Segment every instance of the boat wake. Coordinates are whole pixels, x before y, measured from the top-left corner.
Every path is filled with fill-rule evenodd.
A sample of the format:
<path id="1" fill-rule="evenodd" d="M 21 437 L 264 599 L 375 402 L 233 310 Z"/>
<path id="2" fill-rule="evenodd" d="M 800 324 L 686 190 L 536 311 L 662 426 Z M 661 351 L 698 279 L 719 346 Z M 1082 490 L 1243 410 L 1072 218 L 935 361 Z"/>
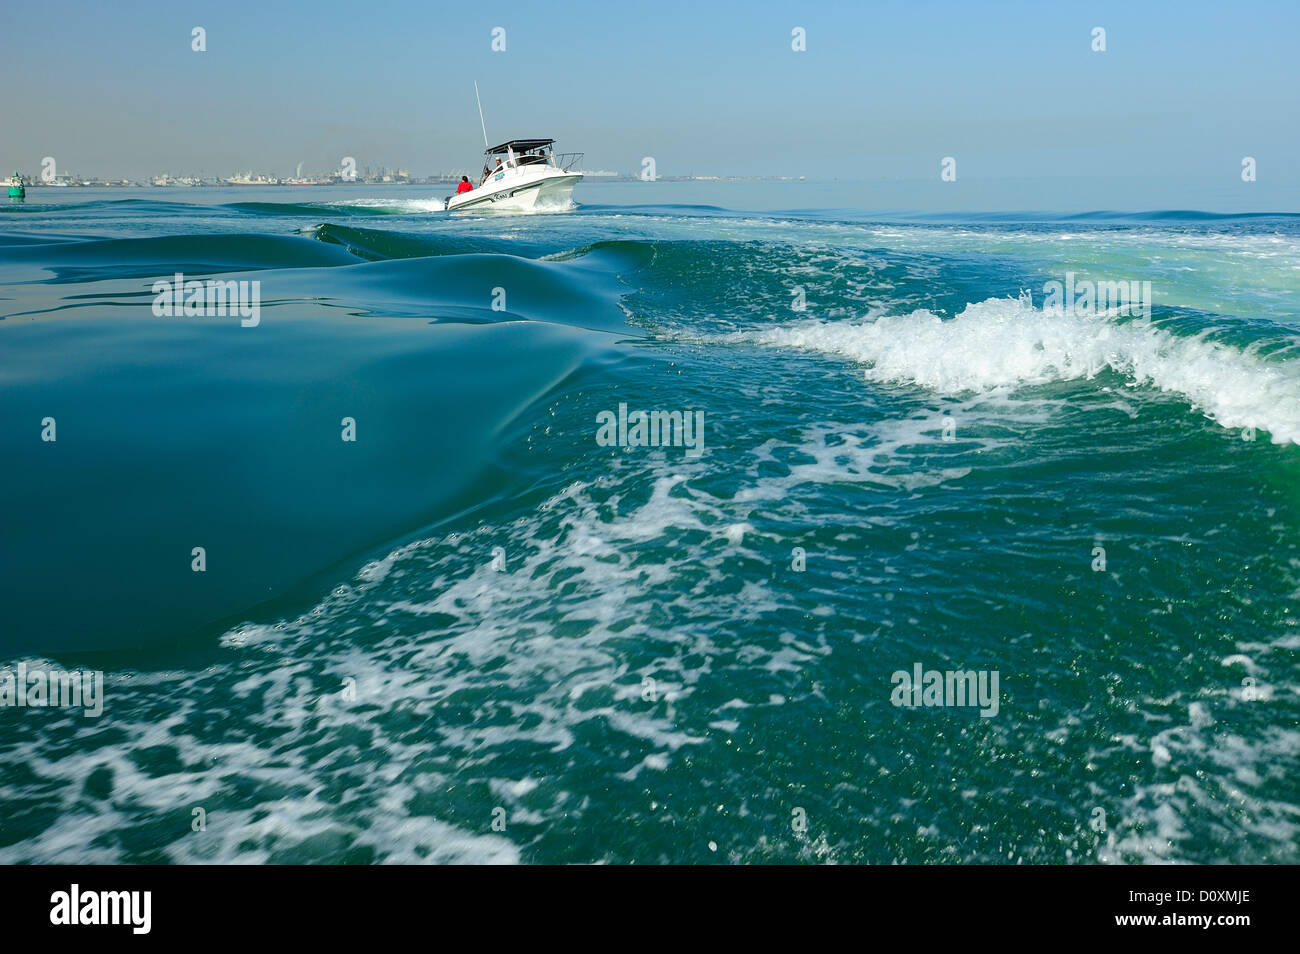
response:
<path id="1" fill-rule="evenodd" d="M 1130 387 L 1149 387 L 1178 395 L 1225 428 L 1266 430 L 1275 444 L 1300 443 L 1300 341 L 1256 342 L 1243 348 L 1225 340 L 1231 328 L 1182 335 L 1152 319 L 1072 315 L 1061 309 L 1038 309 L 1015 299 L 993 298 L 970 305 L 953 319 L 944 319 L 926 309 L 865 320 L 836 321 L 810 320 L 721 336 L 727 340 L 841 356 L 863 366 L 866 379 L 874 383 L 912 385 L 945 395 L 1019 388 L 1064 381 L 1092 380 L 1108 369 L 1123 375 Z"/>

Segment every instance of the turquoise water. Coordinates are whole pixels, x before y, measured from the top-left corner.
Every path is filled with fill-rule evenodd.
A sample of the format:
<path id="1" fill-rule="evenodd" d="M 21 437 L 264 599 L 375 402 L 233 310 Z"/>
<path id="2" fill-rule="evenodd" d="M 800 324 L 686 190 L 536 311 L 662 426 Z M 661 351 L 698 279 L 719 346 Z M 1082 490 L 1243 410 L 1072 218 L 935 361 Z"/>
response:
<path id="1" fill-rule="evenodd" d="M 749 184 L 724 195 L 745 205 L 700 204 L 704 189 L 583 184 L 576 213 L 458 219 L 420 189 L 37 190 L 0 210 L 0 435 L 4 524 L 0 665 L 104 671 L 103 715 L 67 708 L 0 708 L 0 862 L 629 862 L 1052 863 L 1300 861 L 1300 628 L 1300 216 L 1189 213 L 928 216 L 855 212 L 843 186 L 810 195 L 797 184 Z M 173 276 L 260 281 L 261 318 L 155 316 L 153 283 Z M 960 706 L 896 707 L 891 674 L 917 666 L 998 673 L 997 714 Z M 633 409 L 704 413 L 703 451 L 598 442 L 598 414 Z M 1044 303 L 1046 282 L 1150 281 L 1151 314 L 1074 314 Z"/>

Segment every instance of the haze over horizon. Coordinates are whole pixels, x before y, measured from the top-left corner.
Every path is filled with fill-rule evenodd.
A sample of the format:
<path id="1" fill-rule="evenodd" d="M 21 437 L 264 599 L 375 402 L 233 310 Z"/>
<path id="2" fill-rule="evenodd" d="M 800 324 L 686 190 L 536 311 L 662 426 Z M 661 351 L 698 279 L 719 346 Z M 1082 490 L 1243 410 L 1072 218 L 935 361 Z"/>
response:
<path id="1" fill-rule="evenodd" d="M 559 7 L 506 3 L 490 10 L 381 2 L 358 9 L 342 2 L 201 5 L 141 0 L 123 8 L 69 0 L 54 18 L 34 16 L 29 5 L 0 10 L 0 75 L 8 92 L 0 169 L 36 170 L 47 155 L 63 170 L 122 179 L 169 173 L 223 176 L 247 170 L 279 175 L 336 170 L 345 155 L 361 166 L 407 167 L 414 176 L 476 165 L 483 147 L 472 82 L 480 83 L 489 137 L 554 136 L 562 149 L 587 152 L 587 168 L 636 172 L 650 155 L 659 175 L 782 175 L 936 185 L 902 190 L 914 206 L 943 208 L 939 162 L 954 156 L 959 182 L 1047 181 L 1040 202 L 1081 198 L 1080 189 L 1100 208 L 1300 209 L 1300 148 L 1291 47 L 1300 16 L 1295 4 L 1264 2 L 1231 16 L 1207 1 L 1140 10 L 1124 3 L 1005 4 L 991 10 L 946 2 L 918 5 L 821 4 L 817 9 L 766 0 L 700 6 L 673 1 L 628 11 L 582 0 Z M 1257 160 L 1257 182 L 1241 182 L 1243 157 Z M 206 52 L 191 49 L 193 28 L 205 30 Z M 1106 29 L 1106 51 L 1092 50 L 1095 26 Z M 806 51 L 791 49 L 796 26 L 806 32 Z M 504 51 L 492 50 L 495 27 L 504 29 Z"/>

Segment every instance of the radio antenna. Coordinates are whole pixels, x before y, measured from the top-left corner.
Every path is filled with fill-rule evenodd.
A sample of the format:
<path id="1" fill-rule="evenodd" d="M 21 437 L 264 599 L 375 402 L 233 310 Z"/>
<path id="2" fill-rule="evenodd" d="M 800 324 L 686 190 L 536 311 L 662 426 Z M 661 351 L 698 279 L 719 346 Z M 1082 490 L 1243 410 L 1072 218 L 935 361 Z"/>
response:
<path id="1" fill-rule="evenodd" d="M 485 126 L 477 82 L 475 80 L 474 84 L 480 119 L 485 145 L 485 150 L 490 148 Z"/>

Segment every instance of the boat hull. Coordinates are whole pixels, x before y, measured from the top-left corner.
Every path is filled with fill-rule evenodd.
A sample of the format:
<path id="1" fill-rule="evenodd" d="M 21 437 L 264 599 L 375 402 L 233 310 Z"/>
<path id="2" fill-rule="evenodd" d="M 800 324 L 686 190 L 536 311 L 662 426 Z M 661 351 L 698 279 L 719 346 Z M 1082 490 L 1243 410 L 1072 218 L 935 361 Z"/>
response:
<path id="1" fill-rule="evenodd" d="M 543 174 L 511 175 L 517 170 L 509 170 L 499 181 L 492 177 L 480 188 L 453 196 L 446 202 L 449 211 L 495 212 L 510 213 L 545 211 L 563 211 L 573 208 L 572 194 L 576 185 L 584 177 L 579 173 L 568 173 L 552 169 Z"/>

